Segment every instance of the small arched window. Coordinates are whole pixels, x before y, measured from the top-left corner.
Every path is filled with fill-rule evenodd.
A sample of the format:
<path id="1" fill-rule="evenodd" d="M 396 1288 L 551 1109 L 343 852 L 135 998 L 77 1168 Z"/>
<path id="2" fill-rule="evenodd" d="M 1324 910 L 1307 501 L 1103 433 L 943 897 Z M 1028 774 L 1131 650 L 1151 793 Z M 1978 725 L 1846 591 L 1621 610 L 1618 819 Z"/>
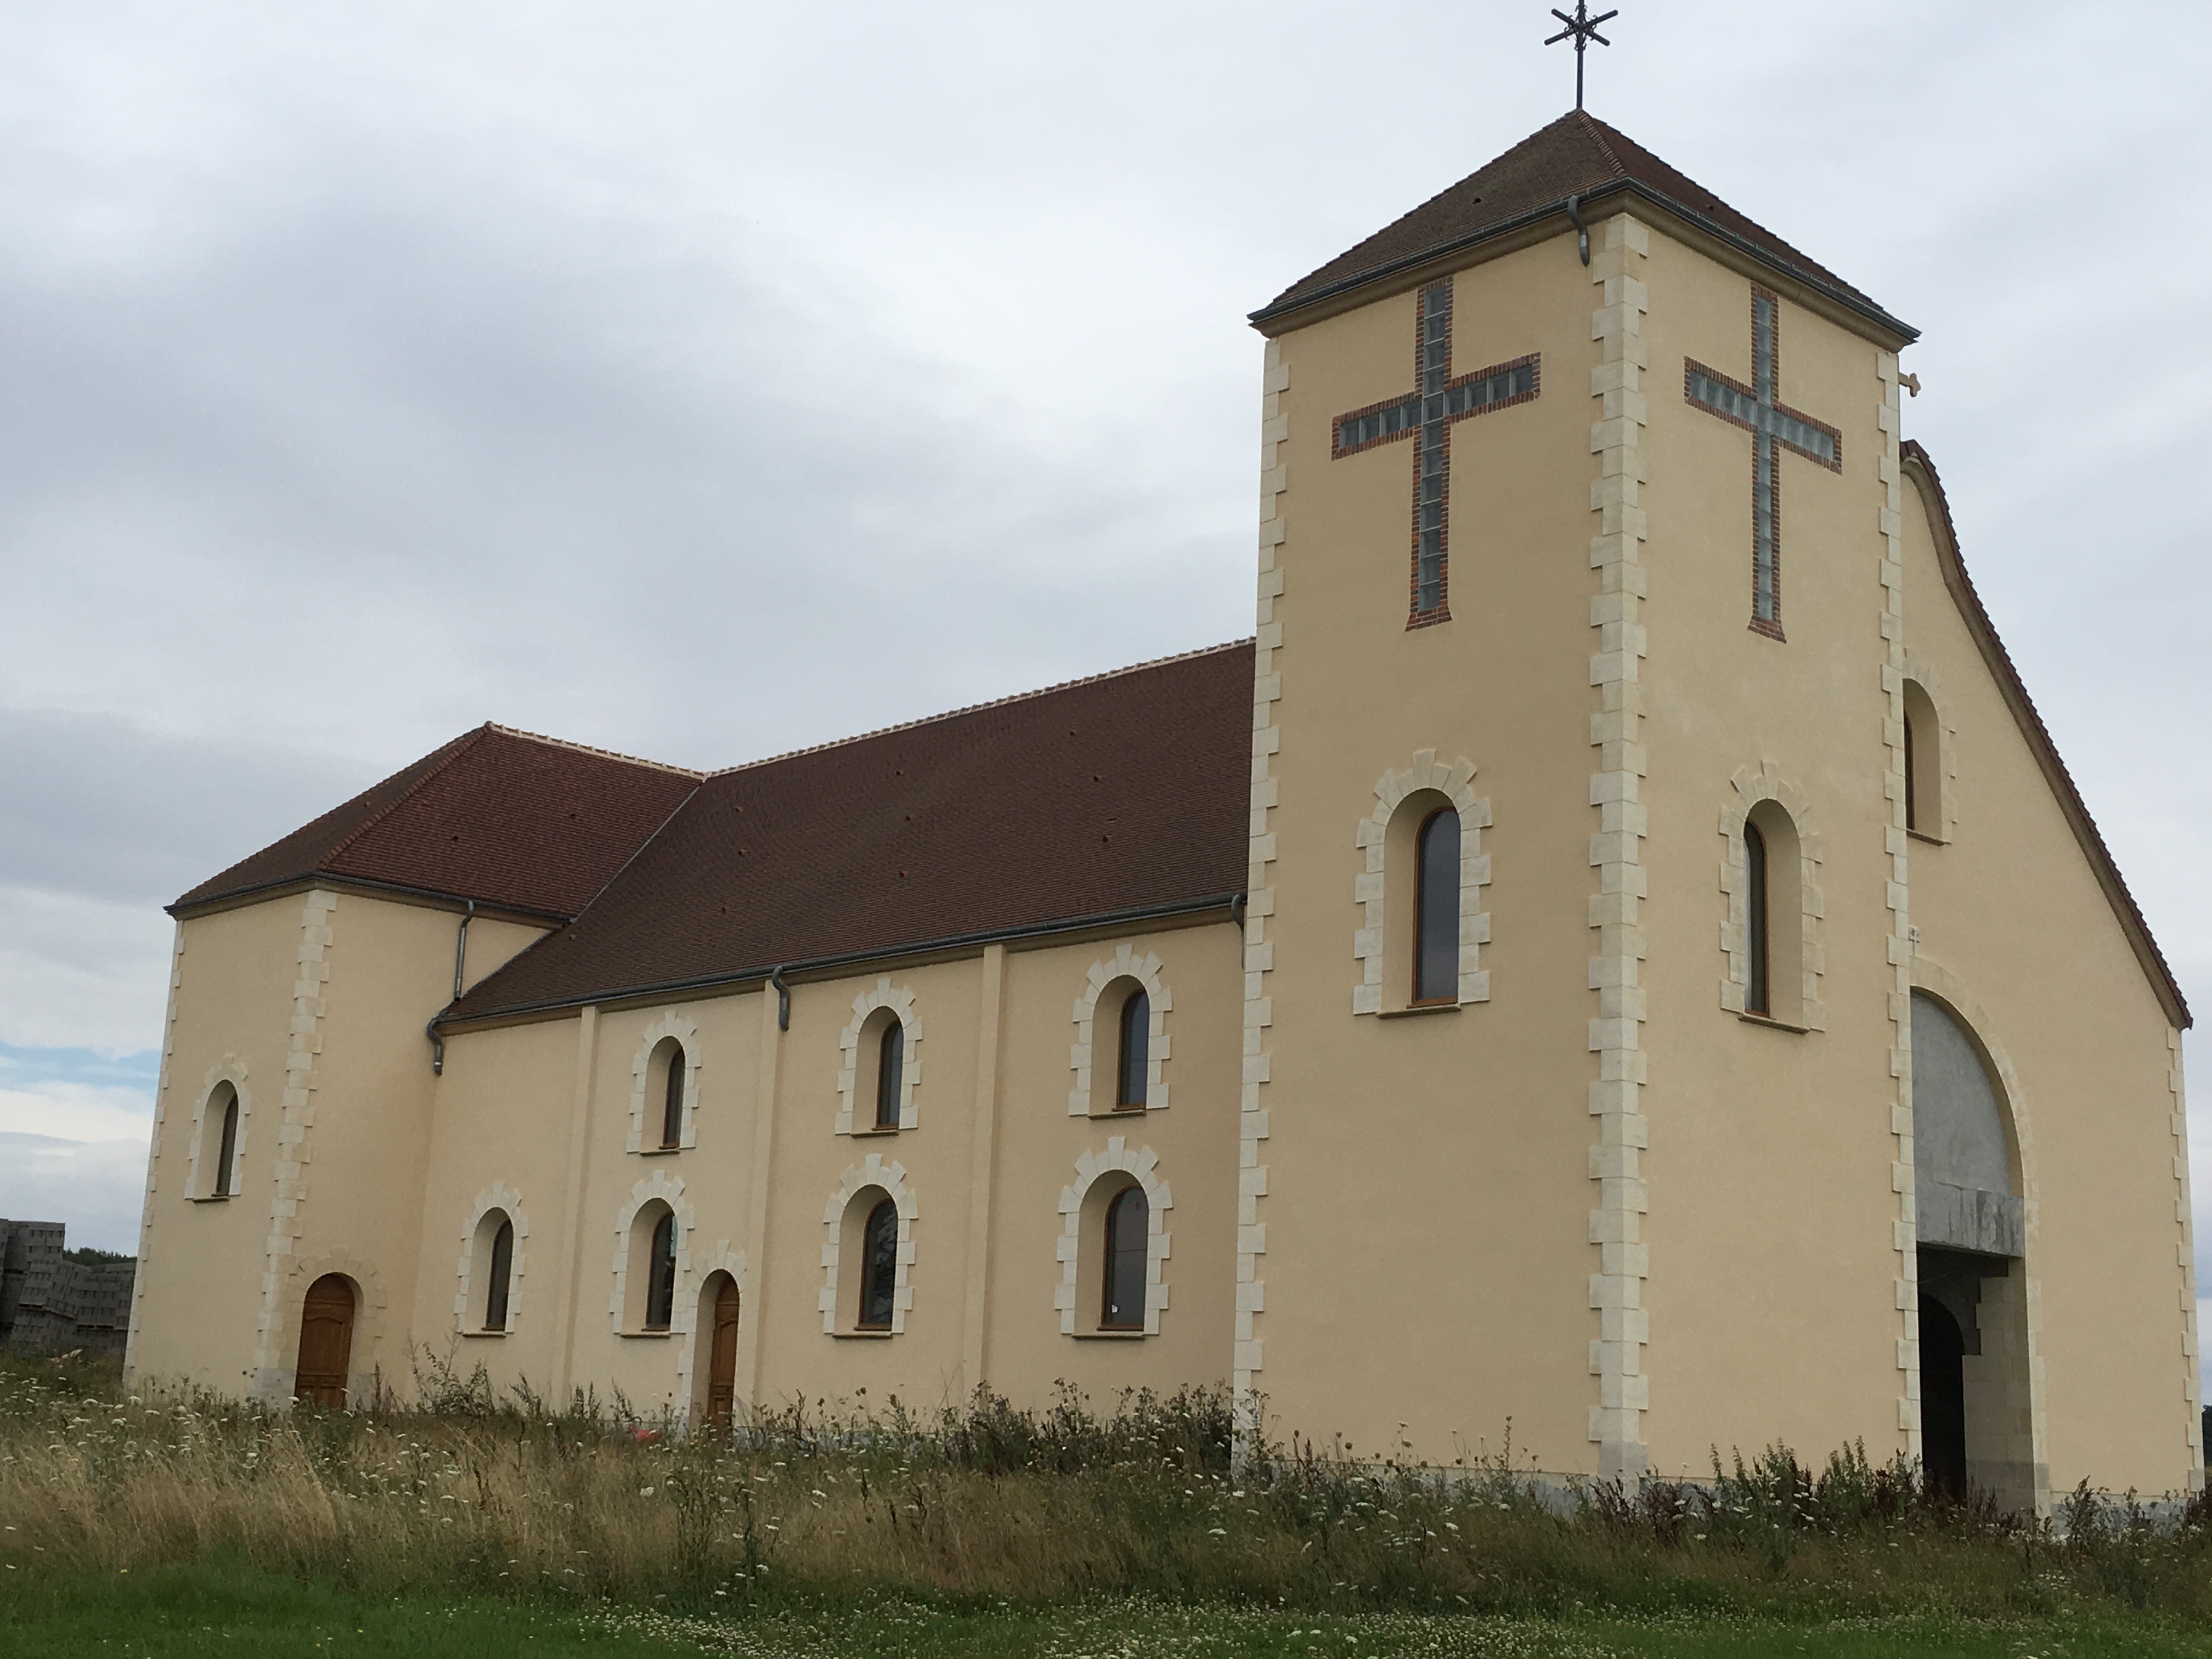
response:
<path id="1" fill-rule="evenodd" d="M 502 1218 L 492 1239 L 487 1278 L 483 1328 L 488 1331 L 503 1331 L 507 1328 L 513 1264 L 514 1230 L 512 1219 Z"/>
<path id="2" fill-rule="evenodd" d="M 240 1108 L 235 1087 L 226 1081 L 217 1091 L 221 1115 L 218 1152 L 209 1190 L 211 1196 L 224 1197 L 234 1194 L 234 1167 Z"/>
<path id="3" fill-rule="evenodd" d="M 1416 878 L 1413 1001 L 1418 1004 L 1457 1001 L 1459 989 L 1461 823 L 1456 810 L 1446 806 L 1431 813 L 1420 826 L 1416 845 Z"/>
<path id="4" fill-rule="evenodd" d="M 1148 1103 L 1151 1008 L 1148 992 L 1139 986 L 1133 989 L 1123 1002 L 1121 1012 L 1115 1103 L 1116 1110 L 1142 1109 Z"/>
<path id="5" fill-rule="evenodd" d="M 1132 1185 L 1115 1195 L 1108 1209 L 1103 1232 L 1104 1249 L 1101 1328 L 1109 1330 L 1141 1330 L 1145 1324 L 1148 1252 L 1149 1204 L 1142 1187 Z"/>
<path id="6" fill-rule="evenodd" d="M 642 1328 L 650 1331 L 665 1331 L 670 1328 L 674 1303 L 678 1239 L 676 1218 L 672 1212 L 664 1211 L 656 1223 L 651 1238 L 647 1264 L 648 1274 Z"/>
<path id="7" fill-rule="evenodd" d="M 1942 841 L 1948 836 L 1944 795 L 1946 766 L 1942 721 L 1925 687 L 1919 681 L 1908 679 L 1903 686 L 1903 750 L 1905 826 L 1907 830 L 1930 841 Z"/>
<path id="8" fill-rule="evenodd" d="M 859 1310 L 855 1326 L 861 1330 L 888 1330 L 892 1327 L 896 1295 L 898 1248 L 898 1215 L 896 1203 L 887 1196 L 875 1206 L 867 1217 L 863 1233 Z"/>
<path id="9" fill-rule="evenodd" d="M 666 1045 L 665 1077 L 661 1145 L 664 1151 L 681 1146 L 688 1065 L 682 1044 L 672 1042 Z"/>
<path id="10" fill-rule="evenodd" d="M 900 1127 L 905 1037 L 905 1027 L 895 1017 L 884 1025 L 878 1053 L 876 1103 L 874 1126 L 878 1130 L 894 1130 Z"/>
<path id="11" fill-rule="evenodd" d="M 1745 951 L 1747 970 L 1745 1012 L 1762 1016 L 1771 1015 L 1769 883 L 1767 848 L 1765 836 L 1755 824 L 1747 822 L 1744 830 L 1746 886 Z"/>

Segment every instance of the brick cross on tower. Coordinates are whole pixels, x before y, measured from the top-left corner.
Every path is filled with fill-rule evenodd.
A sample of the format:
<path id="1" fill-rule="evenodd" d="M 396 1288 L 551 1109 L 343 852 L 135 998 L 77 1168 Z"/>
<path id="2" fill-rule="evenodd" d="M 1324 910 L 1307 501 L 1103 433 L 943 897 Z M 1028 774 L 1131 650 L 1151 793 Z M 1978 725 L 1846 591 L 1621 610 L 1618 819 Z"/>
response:
<path id="1" fill-rule="evenodd" d="M 1753 433 L 1753 630 L 1781 640 L 1779 556 L 1781 528 L 1779 450 L 1786 448 L 1838 472 L 1842 471 L 1840 432 L 1778 402 L 1778 301 L 1775 295 L 1754 286 L 1752 297 L 1754 386 L 1747 386 L 1695 361 L 1685 358 L 1685 395 L 1688 403 Z"/>
<path id="2" fill-rule="evenodd" d="M 1341 459 L 1408 435 L 1414 436 L 1412 597 L 1409 628 L 1449 619 L 1447 599 L 1450 426 L 1461 420 L 1535 398 L 1540 391 L 1540 357 L 1533 355 L 1452 377 L 1452 282 L 1448 278 L 1425 285 L 1417 295 L 1415 391 L 1335 418 L 1333 428 L 1333 459 Z"/>

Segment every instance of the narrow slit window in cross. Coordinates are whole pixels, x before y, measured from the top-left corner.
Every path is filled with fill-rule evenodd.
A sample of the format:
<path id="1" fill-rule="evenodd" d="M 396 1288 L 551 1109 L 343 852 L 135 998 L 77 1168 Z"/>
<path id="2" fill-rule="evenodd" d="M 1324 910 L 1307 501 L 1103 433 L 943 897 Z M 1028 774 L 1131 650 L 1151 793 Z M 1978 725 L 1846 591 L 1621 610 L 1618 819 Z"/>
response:
<path id="1" fill-rule="evenodd" d="M 1411 627 L 1448 620 L 1449 428 L 1461 419 L 1535 398 L 1540 389 L 1540 359 L 1535 354 L 1454 378 L 1451 373 L 1453 285 L 1449 278 L 1425 286 L 1416 295 L 1416 391 L 1336 418 L 1333 432 L 1333 458 L 1340 459 L 1402 437 L 1414 437 Z"/>
<path id="2" fill-rule="evenodd" d="M 1842 434 L 1835 428 L 1778 403 L 1778 300 L 1773 294 L 1755 287 L 1752 289 L 1753 385 L 1747 386 L 1693 360 L 1685 359 L 1685 395 L 1687 402 L 1753 434 L 1753 629 L 1781 640 L 1781 549 L 1780 452 L 1785 448 L 1840 473 Z"/>

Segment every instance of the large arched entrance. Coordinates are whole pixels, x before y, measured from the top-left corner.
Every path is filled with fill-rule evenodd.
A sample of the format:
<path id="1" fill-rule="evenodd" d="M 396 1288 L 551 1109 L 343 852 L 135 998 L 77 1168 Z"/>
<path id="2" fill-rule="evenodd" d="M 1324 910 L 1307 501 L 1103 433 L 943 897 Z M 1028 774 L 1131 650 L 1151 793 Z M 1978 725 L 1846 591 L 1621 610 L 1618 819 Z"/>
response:
<path id="1" fill-rule="evenodd" d="M 302 1305 L 295 1398 L 324 1407 L 343 1408 L 347 1403 L 350 1352 L 357 1299 L 351 1282 L 342 1274 L 327 1273 L 316 1279 L 308 1288 Z"/>
<path id="2" fill-rule="evenodd" d="M 1923 1463 L 1931 1486 L 1962 1498 L 1970 1487 L 1990 1494 L 2008 1508 L 2031 1508 L 2036 1494 L 2027 1316 L 2024 1224 L 2016 1142 L 2008 1108 L 1979 1042 L 1953 1009 L 1923 991 L 1911 998 Z"/>

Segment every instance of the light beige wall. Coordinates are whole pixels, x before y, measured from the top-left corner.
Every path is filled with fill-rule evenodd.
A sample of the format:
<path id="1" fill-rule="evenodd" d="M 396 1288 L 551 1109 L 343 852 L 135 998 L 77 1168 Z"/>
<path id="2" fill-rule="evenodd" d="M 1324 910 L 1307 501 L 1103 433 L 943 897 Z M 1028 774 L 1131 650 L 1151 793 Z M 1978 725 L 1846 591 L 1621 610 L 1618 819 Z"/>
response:
<path id="1" fill-rule="evenodd" d="M 2176 1129 L 2166 1018 L 1942 577 L 1931 520 L 1917 489 L 1905 490 L 1908 651 L 1948 726 L 1955 818 L 1948 844 L 1912 843 L 1913 918 L 1921 933 L 1919 981 L 1946 997 L 1996 1060 L 2027 1175 L 2029 1320 L 2039 1360 L 2043 1452 L 2051 1486 L 2062 1492 L 2084 1477 L 2110 1489 L 2176 1490 L 2198 1479 L 2194 1359 L 2184 1352 L 2191 1302 L 2175 1160 L 2186 1155 Z"/>
<path id="2" fill-rule="evenodd" d="M 1752 282 L 1655 231 L 1649 257 L 1648 549 L 1645 902 L 1650 1214 L 1649 1446 L 1655 1472 L 1703 1472 L 1711 1447 L 1756 1449 L 1776 1438 L 1814 1455 L 1862 1436 L 1877 1456 L 1901 1448 L 1891 1105 L 1885 713 L 1880 533 L 1882 392 L 1875 345 L 1784 300 L 1779 317 L 1780 400 L 1841 430 L 1842 473 L 1785 451 L 1781 457 L 1781 614 L 1786 641 L 1753 631 L 1752 434 L 1687 403 L 1681 392 L 1686 356 L 1752 384 Z M 1741 810 L 1778 781 L 1818 854 L 1820 1030 L 1801 1032 L 1748 1022 L 1723 1005 L 1723 812 Z M 1776 961 L 1775 979 L 1801 980 L 1801 963 Z"/>
<path id="3" fill-rule="evenodd" d="M 173 1030 L 143 1247 L 149 1264 L 131 1367 L 288 1399 L 296 1358 L 298 1309 L 308 1283 L 325 1270 L 353 1276 L 362 1291 L 351 1363 L 356 1387 L 406 1383 L 433 1081 L 425 1023 L 451 998 L 455 912 L 321 888 L 185 921 Z M 212 1073 L 231 1055 L 246 1065 L 246 1158 L 239 1195 L 218 1204 L 187 1202 L 183 1193 L 193 1111 Z M 471 974 L 487 972 L 541 930 L 480 920 L 471 931 Z"/>
<path id="4" fill-rule="evenodd" d="M 1413 388 L 1415 301 L 1404 294 L 1296 331 L 1279 340 L 1284 413 L 1280 639 L 1273 853 L 1260 960 L 1266 964 L 1265 1197 L 1258 1202 L 1261 1367 L 1251 1380 L 1281 1430 L 1381 1451 L 1408 1440 L 1418 1455 L 1448 1462 L 1461 1447 L 1498 1446 L 1506 1425 L 1551 1468 L 1586 1463 L 1588 1212 L 1584 914 L 1588 893 L 1591 286 L 1568 235 L 1460 273 L 1455 293 L 1455 373 L 1540 351 L 1543 391 L 1535 401 L 1465 420 L 1452 429 L 1450 623 L 1407 630 L 1413 441 L 1333 459 L 1331 418 Z M 1376 784 L 1426 750 L 1441 767 L 1473 761 L 1472 794 L 1490 802 L 1489 1000 L 1444 1015 L 1391 1019 L 1352 1013 L 1360 822 L 1376 809 Z"/>

